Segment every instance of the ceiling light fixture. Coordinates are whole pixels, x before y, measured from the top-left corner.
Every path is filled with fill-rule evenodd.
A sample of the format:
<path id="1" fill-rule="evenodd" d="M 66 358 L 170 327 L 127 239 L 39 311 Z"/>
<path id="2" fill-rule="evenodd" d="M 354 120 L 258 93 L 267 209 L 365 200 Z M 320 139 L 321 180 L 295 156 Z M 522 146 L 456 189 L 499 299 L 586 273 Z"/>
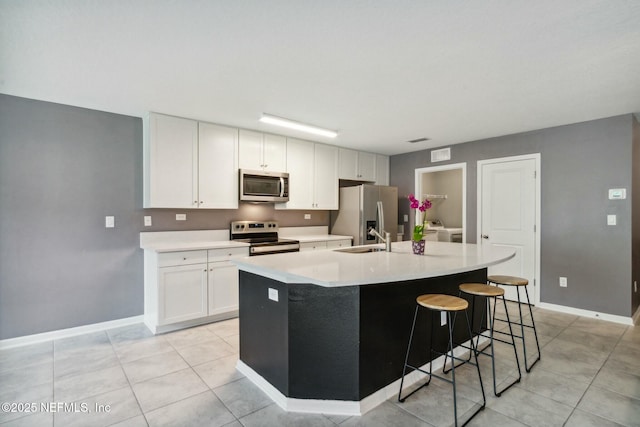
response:
<path id="1" fill-rule="evenodd" d="M 338 134 L 337 132 L 330 130 L 310 125 L 305 124 L 287 119 L 263 113 L 262 117 L 258 120 L 261 122 L 271 124 L 296 130 L 317 135 L 323 136 L 331 138 L 335 138 Z"/>

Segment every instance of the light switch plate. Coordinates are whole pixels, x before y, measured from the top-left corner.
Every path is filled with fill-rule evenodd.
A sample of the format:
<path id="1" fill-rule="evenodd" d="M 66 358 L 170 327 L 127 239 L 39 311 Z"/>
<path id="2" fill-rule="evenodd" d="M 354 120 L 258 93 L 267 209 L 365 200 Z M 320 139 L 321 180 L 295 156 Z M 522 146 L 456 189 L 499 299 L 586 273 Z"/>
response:
<path id="1" fill-rule="evenodd" d="M 115 226 L 115 217 L 113 216 L 106 216 L 105 219 L 105 227 L 108 228 L 114 228 Z"/>
<path id="2" fill-rule="evenodd" d="M 613 226 L 617 225 L 617 215 L 613 214 L 615 215 L 607 215 L 607 225 Z"/>
<path id="3" fill-rule="evenodd" d="M 441 326 L 445 326 L 447 321 L 447 314 L 445 312 L 441 312 Z"/>
<path id="4" fill-rule="evenodd" d="M 306 213 L 305 215 L 304 213 L 304 219 L 306 220 L 310 220 L 311 218 L 311 214 Z"/>
<path id="5" fill-rule="evenodd" d="M 409 221 L 408 216 L 407 214 L 404 214 L 403 220 L 405 221 L 403 222 L 407 222 Z"/>
<path id="6" fill-rule="evenodd" d="M 144 216 L 144 226 L 151 226 L 152 224 L 152 217 L 150 216 Z"/>
<path id="7" fill-rule="evenodd" d="M 278 302 L 279 300 L 278 289 L 268 288 L 268 298 L 273 301 Z"/>
<path id="8" fill-rule="evenodd" d="M 186 221 L 186 214 L 176 214 L 176 221 Z"/>
<path id="9" fill-rule="evenodd" d="M 626 199 L 626 189 L 624 188 L 619 188 L 617 189 L 609 189 L 608 192 L 608 196 L 609 200 L 622 200 Z"/>

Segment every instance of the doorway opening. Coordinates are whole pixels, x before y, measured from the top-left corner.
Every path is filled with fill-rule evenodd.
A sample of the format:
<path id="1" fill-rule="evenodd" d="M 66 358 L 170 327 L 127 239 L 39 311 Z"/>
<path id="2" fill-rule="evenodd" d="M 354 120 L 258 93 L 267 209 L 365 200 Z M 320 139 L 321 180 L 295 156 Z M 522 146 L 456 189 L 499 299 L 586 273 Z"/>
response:
<path id="1" fill-rule="evenodd" d="M 437 233 L 426 234 L 428 239 L 466 243 L 466 163 L 459 163 L 415 169 L 415 195 L 419 200 L 429 199 L 432 203 L 432 208 L 425 212 L 425 218 L 431 228 L 438 229 Z"/>

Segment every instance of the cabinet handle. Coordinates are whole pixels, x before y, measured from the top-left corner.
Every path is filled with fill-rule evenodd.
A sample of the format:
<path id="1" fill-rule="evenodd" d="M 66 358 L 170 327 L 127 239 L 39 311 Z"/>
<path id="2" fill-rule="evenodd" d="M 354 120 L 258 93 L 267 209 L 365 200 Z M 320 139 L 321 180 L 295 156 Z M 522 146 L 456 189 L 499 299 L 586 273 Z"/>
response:
<path id="1" fill-rule="evenodd" d="M 198 202 L 201 204 L 203 204 L 203 201 Z"/>
<path id="2" fill-rule="evenodd" d="M 197 204 L 198 204 L 198 201 L 196 200 L 192 203 Z"/>
<path id="3" fill-rule="evenodd" d="M 489 239 L 489 236 L 487 235 L 483 235 L 485 234 L 481 235 L 481 238 L 484 239 Z"/>
<path id="4" fill-rule="evenodd" d="M 184 257 L 183 260 L 186 261 L 187 259 L 188 258 Z"/>

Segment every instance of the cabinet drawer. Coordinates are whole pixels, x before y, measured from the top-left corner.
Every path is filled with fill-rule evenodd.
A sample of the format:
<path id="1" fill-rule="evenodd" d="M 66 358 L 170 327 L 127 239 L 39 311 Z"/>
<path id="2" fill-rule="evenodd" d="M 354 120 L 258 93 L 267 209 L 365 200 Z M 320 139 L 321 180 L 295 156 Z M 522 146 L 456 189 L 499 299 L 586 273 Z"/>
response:
<path id="1" fill-rule="evenodd" d="M 233 258 L 244 257 L 249 255 L 249 247 L 238 247 L 236 248 L 212 249 L 208 250 L 208 262 L 224 261 Z"/>
<path id="2" fill-rule="evenodd" d="M 158 267 L 174 266 L 187 265 L 207 262 L 207 250 L 198 250 L 196 251 L 192 251 L 170 252 L 158 254 Z"/>
<path id="3" fill-rule="evenodd" d="M 308 250 L 314 250 L 327 249 L 327 242 L 325 241 L 321 241 L 317 242 L 301 242 L 300 245 L 300 249 L 301 251 Z"/>
<path id="4" fill-rule="evenodd" d="M 352 246 L 351 241 L 350 239 L 346 239 L 344 240 L 336 240 L 328 241 L 327 244 L 328 249 L 330 249 L 342 247 L 348 247 Z"/>

